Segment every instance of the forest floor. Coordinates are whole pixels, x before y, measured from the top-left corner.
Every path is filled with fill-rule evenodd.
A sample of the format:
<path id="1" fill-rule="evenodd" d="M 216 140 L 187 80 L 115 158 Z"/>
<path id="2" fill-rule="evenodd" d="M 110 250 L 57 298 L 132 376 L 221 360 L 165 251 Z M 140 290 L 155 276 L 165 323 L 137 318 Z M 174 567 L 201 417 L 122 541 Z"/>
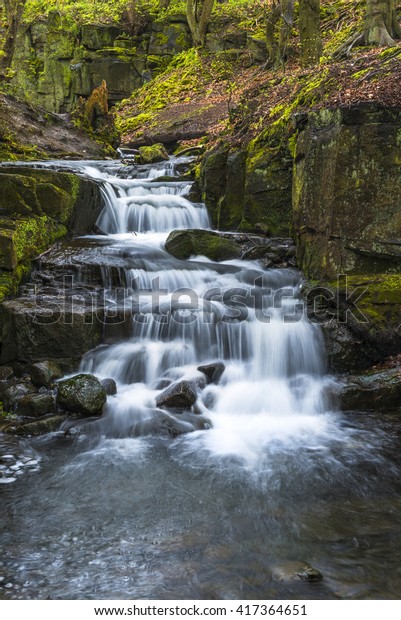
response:
<path id="1" fill-rule="evenodd" d="M 276 122 L 289 122 L 293 114 L 323 108 L 345 107 L 364 102 L 373 102 L 385 106 L 401 106 L 401 42 L 393 47 L 384 49 L 360 48 L 353 51 L 351 56 L 344 59 L 327 61 L 312 69 L 302 69 L 296 61 L 288 62 L 282 69 L 268 70 L 262 65 L 246 66 L 246 57 L 230 63 L 229 75 L 214 77 L 211 56 L 200 58 L 202 69 L 195 68 L 198 74 L 198 81 L 184 80 L 174 97 L 169 97 L 153 109 L 149 101 L 157 101 L 164 86 L 168 87 L 172 73 L 167 72 L 139 91 L 117 108 L 116 118 L 121 130 L 122 144 L 133 146 L 161 142 L 169 144 L 179 143 L 185 146 L 207 141 L 210 146 L 222 139 L 232 143 L 247 143 L 269 125 Z M 176 72 L 174 77 L 179 81 L 182 74 Z"/>

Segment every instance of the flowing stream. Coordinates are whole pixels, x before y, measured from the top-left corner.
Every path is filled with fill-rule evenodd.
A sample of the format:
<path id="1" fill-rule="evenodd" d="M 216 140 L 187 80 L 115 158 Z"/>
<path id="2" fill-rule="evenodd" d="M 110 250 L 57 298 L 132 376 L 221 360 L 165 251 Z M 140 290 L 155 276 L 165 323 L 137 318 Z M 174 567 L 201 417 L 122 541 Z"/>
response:
<path id="1" fill-rule="evenodd" d="M 169 232 L 178 229 L 210 229 L 206 207 L 186 199 L 192 184 L 174 179 L 184 162 L 173 159 L 166 164 L 137 167 L 111 162 L 55 162 L 46 165 L 71 169 L 101 183 L 105 205 L 97 226 L 107 234 L 82 239 L 80 285 L 90 284 L 84 265 L 98 261 L 109 309 L 122 302 L 129 322 L 121 339 L 105 343 L 84 356 L 79 370 L 117 381 L 118 394 L 109 397 L 102 419 L 86 422 L 76 434 L 63 432 L 22 441 L 0 436 L 3 453 L 14 455 L 21 467 L 12 484 L 2 485 L 0 590 L 6 598 L 173 599 L 256 599 L 399 598 L 401 578 L 401 492 L 397 418 L 388 412 L 379 417 L 364 413 L 340 413 L 330 395 L 334 379 L 326 375 L 324 345 L 319 327 L 309 322 L 303 311 L 301 275 L 293 269 L 263 270 L 258 262 L 232 260 L 217 264 L 199 255 L 181 262 L 163 249 Z M 165 387 L 181 380 L 194 381 L 199 396 L 191 414 L 158 410 L 155 400 Z M 289 562 L 308 562 L 323 573 L 324 579 L 316 584 L 282 577 Z M 219 361 L 225 369 L 218 383 L 207 383 L 198 366 Z M 176 438 L 161 431 L 173 428 Z"/>

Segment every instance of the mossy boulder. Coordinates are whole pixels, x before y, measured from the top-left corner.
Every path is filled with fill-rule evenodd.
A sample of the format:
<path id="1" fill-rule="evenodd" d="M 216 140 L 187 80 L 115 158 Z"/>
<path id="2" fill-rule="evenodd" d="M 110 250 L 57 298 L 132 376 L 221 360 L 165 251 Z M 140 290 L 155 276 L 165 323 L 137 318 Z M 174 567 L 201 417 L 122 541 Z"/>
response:
<path id="1" fill-rule="evenodd" d="M 241 257 L 241 248 L 235 241 L 222 237 L 217 232 L 194 229 L 192 230 L 179 230 L 171 232 L 167 239 L 165 248 L 168 252 L 177 258 L 184 260 L 194 255 L 203 255 L 212 260 L 217 261 L 223 261 Z"/>
<path id="2" fill-rule="evenodd" d="M 57 404 L 63 409 L 75 414 L 79 414 L 85 417 L 88 416 L 101 415 L 103 407 L 106 402 L 107 398 L 106 392 L 96 377 L 89 374 L 79 374 L 75 376 L 58 383 L 57 398 Z"/>
<path id="3" fill-rule="evenodd" d="M 169 160 L 168 153 L 163 144 L 154 144 L 147 146 L 143 146 L 139 148 L 139 157 L 140 163 L 145 164 L 151 164 Z"/>

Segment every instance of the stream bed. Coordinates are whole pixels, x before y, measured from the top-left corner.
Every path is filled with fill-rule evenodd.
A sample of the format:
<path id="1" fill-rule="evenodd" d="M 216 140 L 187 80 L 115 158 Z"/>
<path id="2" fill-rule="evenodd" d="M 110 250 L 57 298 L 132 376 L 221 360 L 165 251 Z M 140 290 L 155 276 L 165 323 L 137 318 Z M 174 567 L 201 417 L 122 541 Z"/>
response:
<path id="1" fill-rule="evenodd" d="M 1 503 L 0 597 L 20 599 L 332 599 L 399 598 L 401 582 L 401 469 L 399 412 L 339 412 L 331 393 L 336 380 L 326 374 L 324 343 L 318 326 L 310 323 L 302 308 L 302 276 L 294 269 L 264 270 L 257 261 L 232 260 L 216 263 L 197 255 L 184 262 L 169 255 L 163 246 L 170 231 L 180 229 L 210 229 L 206 206 L 188 201 L 191 183 L 177 179 L 184 162 L 174 159 L 167 163 L 138 167 L 111 162 L 56 162 L 38 165 L 69 169 L 100 182 L 106 203 L 97 225 L 106 234 L 82 239 L 78 244 L 46 256 L 46 266 L 62 272 L 64 264 L 74 264 L 79 286 L 91 285 L 94 271 L 101 280 L 108 306 L 135 310 L 124 323 L 124 334 L 85 354 L 78 371 L 116 380 L 118 394 L 109 397 L 102 418 L 88 421 L 75 432 L 61 432 L 22 440 L 0 434 Z M 156 402 L 165 387 L 186 380 L 197 387 L 197 401 L 191 413 L 161 411 Z M 322 573 L 323 580 L 310 583 L 291 576 L 293 563 L 307 562 Z M 207 382 L 199 366 L 217 362 L 225 369 L 216 382 Z M 180 431 L 175 438 L 159 432 L 167 417 Z M 123 302 L 116 292 L 124 290 Z"/>

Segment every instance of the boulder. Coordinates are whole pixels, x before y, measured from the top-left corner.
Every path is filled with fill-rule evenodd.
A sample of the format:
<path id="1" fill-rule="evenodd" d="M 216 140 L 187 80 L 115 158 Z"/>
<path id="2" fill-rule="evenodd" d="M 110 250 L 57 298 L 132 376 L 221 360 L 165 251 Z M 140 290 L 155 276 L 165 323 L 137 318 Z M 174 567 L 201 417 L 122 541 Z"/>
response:
<path id="1" fill-rule="evenodd" d="M 54 413 L 55 407 L 55 400 L 53 394 L 47 393 L 40 393 L 36 394 L 29 394 L 18 400 L 16 408 L 16 414 L 23 417 L 33 417 L 37 418 L 49 414 Z"/>
<path id="2" fill-rule="evenodd" d="M 145 164 L 151 164 L 169 160 L 169 156 L 163 144 L 155 144 L 150 146 L 143 146 L 138 149 L 139 153 L 140 163 Z"/>
<path id="3" fill-rule="evenodd" d="M 38 362 L 31 365 L 29 370 L 31 378 L 33 383 L 39 387 L 45 387 L 49 388 L 53 386 L 55 380 L 61 377 L 63 373 L 58 364 L 53 360 L 45 360 L 47 361 Z"/>
<path id="4" fill-rule="evenodd" d="M 79 414 L 85 417 L 96 415 L 101 415 L 103 407 L 107 399 L 106 391 L 95 376 L 88 374 L 80 374 L 62 381 L 58 382 L 57 400 L 57 404 L 63 409 L 73 413 Z"/>
<path id="5" fill-rule="evenodd" d="M 161 393 L 156 399 L 156 405 L 161 408 L 176 409 L 190 409 L 197 399 L 197 394 L 195 386 L 193 382 L 184 380 L 173 384 Z"/>
<path id="6" fill-rule="evenodd" d="M 209 383 L 218 383 L 225 369 L 225 365 L 221 362 L 214 362 L 209 364 L 200 366 L 196 369 L 205 374 L 207 378 Z"/>
<path id="7" fill-rule="evenodd" d="M 101 319 L 101 308 L 95 308 L 95 314 L 90 295 L 86 300 L 82 298 L 73 299 L 55 295 L 51 297 L 24 297 L 4 302 L 1 307 L 2 329 L 2 362 L 6 363 L 17 360 L 21 362 L 36 362 L 44 357 L 54 359 L 72 358 L 78 361 L 86 352 L 99 344 L 102 338 L 104 326 Z"/>
<path id="8" fill-rule="evenodd" d="M 212 260 L 217 261 L 223 261 L 241 257 L 241 247 L 234 241 L 223 237 L 218 233 L 209 231 L 194 229 L 190 230 L 179 230 L 171 232 L 166 242 L 166 250 L 178 259 L 184 260 L 194 255 L 203 255 Z"/>

